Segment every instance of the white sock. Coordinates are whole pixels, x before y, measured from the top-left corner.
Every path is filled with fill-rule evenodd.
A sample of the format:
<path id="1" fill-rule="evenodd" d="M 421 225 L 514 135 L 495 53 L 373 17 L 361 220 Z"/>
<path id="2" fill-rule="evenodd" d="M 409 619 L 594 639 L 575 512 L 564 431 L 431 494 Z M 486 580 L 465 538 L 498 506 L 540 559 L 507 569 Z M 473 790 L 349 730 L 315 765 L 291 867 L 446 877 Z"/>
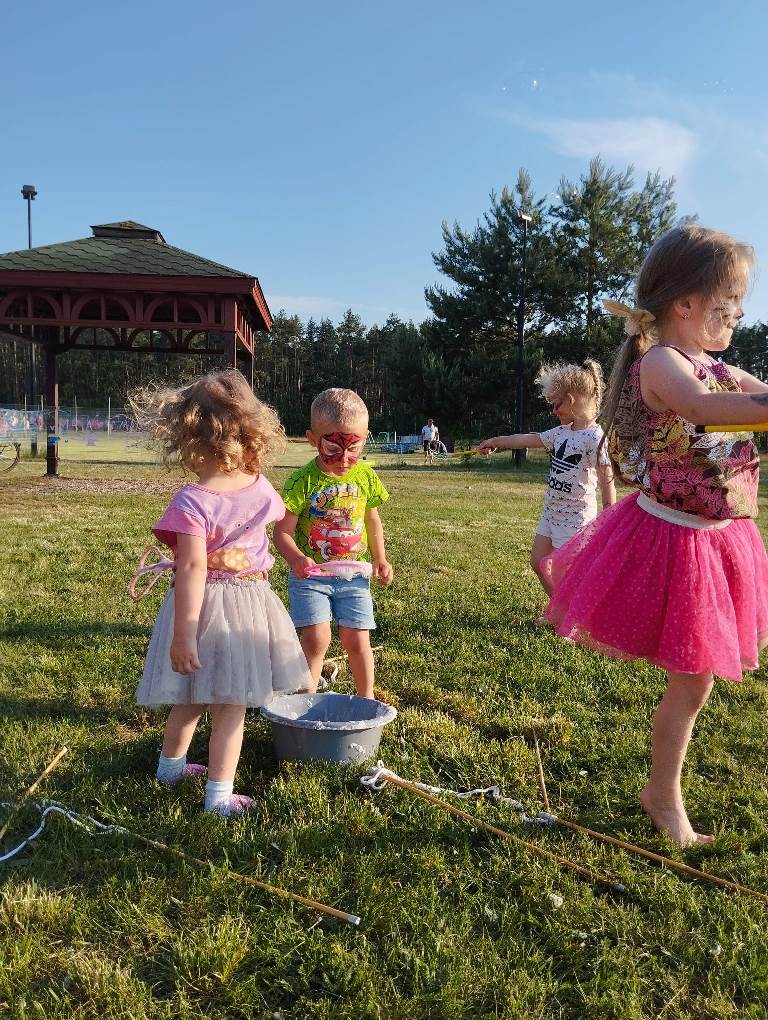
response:
<path id="1" fill-rule="evenodd" d="M 215 811 L 225 816 L 229 815 L 229 803 L 233 790 L 233 781 L 219 781 L 207 780 L 205 790 L 205 811 Z"/>
<path id="2" fill-rule="evenodd" d="M 187 760 L 186 755 L 174 758 L 165 756 L 161 753 L 159 759 L 156 776 L 159 782 L 167 784 L 175 783 L 181 779 Z"/>

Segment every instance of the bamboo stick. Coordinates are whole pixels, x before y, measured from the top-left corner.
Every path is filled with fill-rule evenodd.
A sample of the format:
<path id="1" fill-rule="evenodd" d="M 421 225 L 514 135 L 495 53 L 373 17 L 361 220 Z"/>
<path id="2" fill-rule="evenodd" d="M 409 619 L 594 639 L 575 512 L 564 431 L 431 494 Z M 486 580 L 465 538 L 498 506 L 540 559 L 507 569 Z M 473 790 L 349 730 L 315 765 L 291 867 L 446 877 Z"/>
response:
<path id="1" fill-rule="evenodd" d="M 20 794 L 5 823 L 0 830 L 0 840 L 4 837 L 8 830 L 13 819 L 20 809 L 24 801 L 35 792 L 41 783 L 69 750 L 65 745 L 60 750 L 45 768 L 35 781 Z"/>
<path id="2" fill-rule="evenodd" d="M 535 728 L 533 730 L 533 737 L 537 761 L 540 787 L 546 811 L 550 813 L 550 807 L 546 785 L 541 754 L 538 740 Z"/>
<path id="3" fill-rule="evenodd" d="M 347 653 L 345 652 L 340 656 L 329 658 L 325 658 L 323 663 L 332 663 L 344 661 L 347 657 Z M 382 645 L 378 646 L 371 647 L 372 652 L 383 650 L 383 646 Z"/>
<path id="4" fill-rule="evenodd" d="M 768 895 L 735 882 L 702 871 L 668 857 L 570 821 L 553 814 L 557 824 L 574 831 L 655 861 L 671 868 L 700 879 L 704 879 L 725 888 L 757 898 L 768 903 Z M 549 812 L 549 807 L 543 770 L 543 766 L 537 739 L 534 732 L 541 788 L 547 811 Z"/>
<path id="5" fill-rule="evenodd" d="M 740 884 L 700 870 L 673 859 L 619 839 L 586 827 L 558 816 L 553 816 L 560 825 L 612 845 L 635 853 L 679 871 L 697 878 L 703 879 L 734 891 L 753 896 L 768 903 L 768 895 Z"/>
<path id="6" fill-rule="evenodd" d="M 382 776 L 387 782 L 398 786 L 468 822 L 474 827 L 479 828 L 522 845 L 528 849 L 555 862 L 561 867 L 570 869 L 594 882 L 606 884 L 620 891 L 625 891 L 623 886 L 587 868 L 561 857 L 542 847 L 527 841 L 506 830 L 496 827 L 461 809 L 454 806 L 419 788 L 388 771 Z"/>
<path id="7" fill-rule="evenodd" d="M 345 921 L 355 926 L 359 925 L 361 920 L 359 916 L 332 907 L 311 899 L 259 880 L 235 871 L 227 871 L 223 873 L 228 877 L 239 880 L 269 893 L 301 904 L 307 907 Z M 145 844 L 176 856 L 187 861 L 206 868 L 210 867 L 212 862 L 201 859 L 156 840 L 151 839 L 119 826 L 115 829 Z"/>

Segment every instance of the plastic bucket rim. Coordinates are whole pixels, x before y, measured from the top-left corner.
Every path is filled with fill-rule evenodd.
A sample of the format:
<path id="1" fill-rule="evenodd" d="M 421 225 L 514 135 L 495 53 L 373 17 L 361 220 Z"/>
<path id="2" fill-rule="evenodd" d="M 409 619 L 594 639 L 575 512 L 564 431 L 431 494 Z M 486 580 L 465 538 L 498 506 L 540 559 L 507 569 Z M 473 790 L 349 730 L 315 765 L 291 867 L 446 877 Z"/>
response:
<path id="1" fill-rule="evenodd" d="M 386 710 L 380 714 L 369 719 L 327 720 L 309 720 L 298 718 L 290 718 L 275 711 L 269 706 L 261 706 L 259 710 L 261 715 L 272 724 L 307 730 L 354 732 L 372 729 L 381 728 L 394 720 L 399 712 L 395 707 L 377 699 L 360 699 L 372 702 Z M 309 694 L 320 698 L 329 696 L 346 698 L 359 697 L 356 695 L 344 695 L 333 692 Z M 278 695 L 278 697 L 291 697 L 296 695 Z"/>

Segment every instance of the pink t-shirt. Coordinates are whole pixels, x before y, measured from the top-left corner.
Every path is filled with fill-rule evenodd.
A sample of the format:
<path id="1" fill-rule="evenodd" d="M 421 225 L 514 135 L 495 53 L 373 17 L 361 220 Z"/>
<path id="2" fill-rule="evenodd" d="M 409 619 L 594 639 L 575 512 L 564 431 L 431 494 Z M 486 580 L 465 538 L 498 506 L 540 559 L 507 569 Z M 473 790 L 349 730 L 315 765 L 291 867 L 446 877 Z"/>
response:
<path id="1" fill-rule="evenodd" d="M 247 575 L 259 571 L 268 571 L 275 561 L 269 551 L 265 525 L 284 518 L 285 504 L 267 479 L 262 474 L 251 485 L 236 491 L 218 492 L 194 483 L 185 485 L 174 497 L 169 506 L 152 530 L 160 541 L 175 551 L 177 533 L 199 536 L 206 541 L 209 578 L 222 578 Z"/>

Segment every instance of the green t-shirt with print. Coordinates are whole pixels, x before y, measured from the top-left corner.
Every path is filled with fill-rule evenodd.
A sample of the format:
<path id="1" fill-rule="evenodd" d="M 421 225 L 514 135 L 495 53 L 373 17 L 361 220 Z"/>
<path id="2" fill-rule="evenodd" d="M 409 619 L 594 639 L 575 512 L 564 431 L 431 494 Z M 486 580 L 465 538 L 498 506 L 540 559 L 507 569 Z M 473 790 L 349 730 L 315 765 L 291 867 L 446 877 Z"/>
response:
<path id="1" fill-rule="evenodd" d="M 342 475 L 325 474 L 314 459 L 290 476 L 285 483 L 282 494 L 287 510 L 298 517 L 294 539 L 300 550 L 317 563 L 340 559 L 370 560 L 365 522 L 365 511 L 382 505 L 390 496 L 371 465 L 364 463 L 357 463 Z"/>

